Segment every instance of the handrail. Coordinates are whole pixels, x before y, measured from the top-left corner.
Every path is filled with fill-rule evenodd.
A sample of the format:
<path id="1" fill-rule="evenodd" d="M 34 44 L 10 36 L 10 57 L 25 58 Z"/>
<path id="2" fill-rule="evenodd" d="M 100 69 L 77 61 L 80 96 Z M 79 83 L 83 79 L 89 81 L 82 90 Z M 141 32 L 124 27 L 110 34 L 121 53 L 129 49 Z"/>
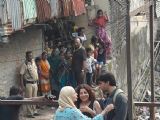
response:
<path id="1" fill-rule="evenodd" d="M 140 106 L 151 107 L 160 107 L 160 102 L 134 102 L 135 107 L 136 106 Z"/>
<path id="2" fill-rule="evenodd" d="M 58 101 L 56 100 L 53 101 L 49 100 L 41 101 L 35 100 L 37 101 L 29 100 L 0 100 L 0 105 L 50 105 L 56 107 L 58 107 Z"/>

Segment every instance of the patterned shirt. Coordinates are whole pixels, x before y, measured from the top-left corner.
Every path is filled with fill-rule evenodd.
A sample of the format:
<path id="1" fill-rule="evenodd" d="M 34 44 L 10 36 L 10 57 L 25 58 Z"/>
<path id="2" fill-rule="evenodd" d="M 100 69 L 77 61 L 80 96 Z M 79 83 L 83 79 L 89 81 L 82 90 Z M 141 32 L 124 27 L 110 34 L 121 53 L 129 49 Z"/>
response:
<path id="1" fill-rule="evenodd" d="M 100 114 L 96 116 L 93 118 L 88 118 L 87 116 L 83 115 L 81 111 L 75 108 L 65 108 L 64 111 L 61 111 L 57 110 L 55 116 L 54 120 L 104 120 L 103 116 Z"/>

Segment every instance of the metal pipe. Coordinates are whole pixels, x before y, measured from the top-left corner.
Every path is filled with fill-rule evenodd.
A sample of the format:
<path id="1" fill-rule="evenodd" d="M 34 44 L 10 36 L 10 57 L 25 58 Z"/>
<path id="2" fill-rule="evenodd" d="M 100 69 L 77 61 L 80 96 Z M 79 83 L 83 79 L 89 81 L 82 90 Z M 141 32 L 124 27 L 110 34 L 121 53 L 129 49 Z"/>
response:
<path id="1" fill-rule="evenodd" d="M 160 107 L 160 102 L 134 102 L 135 107 L 136 106 L 140 106 L 151 107 Z"/>
<path id="2" fill-rule="evenodd" d="M 155 99 L 154 94 L 154 49 L 153 51 L 154 47 L 154 43 L 153 32 L 153 26 L 154 12 L 153 0 L 150 0 L 152 3 L 149 8 L 150 20 L 149 18 L 150 30 L 150 56 L 151 62 L 150 60 L 150 65 L 151 71 L 150 69 L 151 75 L 151 102 L 154 102 L 154 97 Z M 150 116 L 151 120 L 155 120 L 155 111 L 154 107 L 150 107 Z"/>
<path id="3" fill-rule="evenodd" d="M 132 120 L 133 120 L 133 107 L 132 102 L 133 104 L 132 88 L 132 84 L 131 69 L 131 57 L 130 42 L 130 4 L 129 0 L 126 0 L 127 8 L 126 23 L 126 45 L 127 61 L 127 76 L 128 92 L 128 104 L 129 110 L 128 108 L 129 112 L 129 119 Z"/>
<path id="4" fill-rule="evenodd" d="M 57 107 L 58 107 L 58 101 L 57 100 L 51 101 L 52 100 L 43 101 L 39 101 L 25 100 L 0 100 L 0 105 L 51 105 Z"/>

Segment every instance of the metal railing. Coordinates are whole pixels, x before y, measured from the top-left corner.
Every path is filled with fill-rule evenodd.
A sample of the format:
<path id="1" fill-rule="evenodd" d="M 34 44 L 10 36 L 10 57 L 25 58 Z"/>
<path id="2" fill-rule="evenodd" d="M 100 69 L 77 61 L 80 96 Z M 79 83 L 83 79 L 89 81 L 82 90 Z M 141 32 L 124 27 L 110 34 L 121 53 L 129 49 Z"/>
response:
<path id="1" fill-rule="evenodd" d="M 147 0 L 151 3 L 148 7 L 149 13 L 149 18 L 150 34 L 150 63 L 149 61 L 150 67 L 150 74 L 151 78 L 150 82 L 151 92 L 151 102 L 134 102 L 134 105 L 137 106 L 145 106 L 150 108 L 150 118 L 151 120 L 155 120 L 155 107 L 156 107 L 160 106 L 160 102 L 155 102 L 155 98 L 154 83 L 155 82 L 154 79 L 154 65 L 155 61 L 154 46 L 154 36 L 153 31 L 154 15 L 154 10 L 155 0 Z M 126 67 L 130 69 L 129 70 L 127 69 L 127 78 L 129 78 L 127 82 L 128 82 L 128 90 L 129 94 L 133 95 L 132 94 L 132 88 L 131 75 L 131 65 L 130 60 L 131 58 L 129 56 L 130 53 L 127 52 L 128 56 L 127 58 L 129 58 L 126 60 L 130 62 L 127 62 L 127 65 L 130 66 L 130 67 Z M 126 36 L 128 39 L 128 44 L 130 44 L 130 31 Z M 129 100 L 129 106 L 132 106 L 132 98 L 131 98 L 130 99 L 128 95 Z M 131 120 L 133 120 L 133 117 L 128 118 Z M 130 24 L 127 24 L 127 26 L 130 26 Z M 132 113 L 129 113 L 133 115 L 133 111 Z M 127 50 L 130 49 L 129 47 Z M 132 97 L 133 96 L 129 96 L 131 97 Z M 130 0 L 126 0 L 128 1 Z M 129 12 L 129 9 L 128 10 Z"/>
<path id="2" fill-rule="evenodd" d="M 56 107 L 58 107 L 58 101 L 56 100 L 53 101 L 49 100 L 40 101 L 36 100 L 37 101 L 29 100 L 0 100 L 0 105 L 50 105 Z"/>

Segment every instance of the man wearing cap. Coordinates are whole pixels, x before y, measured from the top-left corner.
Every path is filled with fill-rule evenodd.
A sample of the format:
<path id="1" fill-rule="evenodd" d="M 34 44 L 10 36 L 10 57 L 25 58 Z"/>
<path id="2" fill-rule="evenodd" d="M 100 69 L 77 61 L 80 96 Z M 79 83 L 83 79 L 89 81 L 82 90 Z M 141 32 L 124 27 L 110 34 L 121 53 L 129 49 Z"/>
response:
<path id="1" fill-rule="evenodd" d="M 114 75 L 111 73 L 107 72 L 107 73 L 100 76 L 97 81 L 99 86 L 103 92 L 107 92 L 108 94 L 108 96 L 103 103 L 104 103 L 104 107 L 108 104 L 113 103 L 115 107 L 115 109 L 109 112 L 105 117 L 106 120 L 124 120 L 128 119 L 127 114 L 128 105 L 128 101 L 124 93 L 121 89 L 118 89 L 116 85 L 116 81 Z"/>

